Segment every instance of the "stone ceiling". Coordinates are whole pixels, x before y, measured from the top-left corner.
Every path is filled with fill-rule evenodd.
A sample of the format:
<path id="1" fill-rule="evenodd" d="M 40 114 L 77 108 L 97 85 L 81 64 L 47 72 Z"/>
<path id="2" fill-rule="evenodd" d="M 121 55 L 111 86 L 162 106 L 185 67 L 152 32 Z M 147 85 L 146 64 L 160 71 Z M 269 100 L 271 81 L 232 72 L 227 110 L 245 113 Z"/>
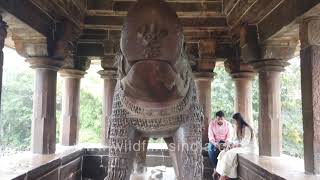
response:
<path id="1" fill-rule="evenodd" d="M 306 14 L 312 12 L 319 12 L 319 0 L 208 0 L 167 0 L 171 7 L 175 9 L 184 27 L 186 45 L 190 51 L 195 53 L 195 56 L 200 56 L 201 53 L 199 48 L 202 42 L 212 41 L 215 45 L 215 50 L 211 52 L 213 58 L 226 58 L 233 54 L 235 47 L 240 41 L 241 28 L 244 24 L 256 27 L 260 43 L 275 38 L 284 38 L 289 39 L 298 37 L 297 26 L 299 19 Z M 3 13 L 4 19 L 8 22 L 12 36 L 23 38 L 27 37 L 25 32 L 34 31 L 38 33 L 27 33 L 29 36 L 33 34 L 41 34 L 47 38 L 57 31 L 59 23 L 67 21 L 73 24 L 74 29 L 79 29 L 81 33 L 78 42 L 77 54 L 80 56 L 112 56 L 119 48 L 119 42 L 121 28 L 128 9 L 136 1 L 132 0 L 12 0 L 8 1 L 4 0 L 0 0 L 0 7 Z M 17 25 L 19 21 L 22 25 Z"/>

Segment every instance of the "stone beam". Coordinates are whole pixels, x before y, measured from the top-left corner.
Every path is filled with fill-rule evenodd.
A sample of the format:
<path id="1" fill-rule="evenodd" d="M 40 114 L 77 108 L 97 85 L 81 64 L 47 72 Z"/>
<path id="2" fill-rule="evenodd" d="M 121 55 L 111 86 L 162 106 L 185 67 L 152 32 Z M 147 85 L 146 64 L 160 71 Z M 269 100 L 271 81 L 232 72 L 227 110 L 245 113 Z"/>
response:
<path id="1" fill-rule="evenodd" d="M 245 25 L 241 28 L 240 33 L 240 39 L 241 57 L 245 62 L 261 60 L 262 59 L 278 59 L 287 60 L 293 58 L 296 54 L 296 53 L 298 46 L 298 40 L 296 39 L 272 39 L 267 41 L 261 42 L 260 43 L 259 38 L 256 26 L 247 26 Z"/>
<path id="2" fill-rule="evenodd" d="M 204 30 L 223 29 L 227 29 L 227 23 L 225 18 L 223 17 L 181 17 L 180 20 L 184 28 L 184 30 Z M 94 28 L 101 29 L 106 29 L 121 30 L 124 21 L 124 17 L 122 16 L 87 16 L 84 21 L 85 27 L 85 28 L 96 29 Z"/>
<path id="3" fill-rule="evenodd" d="M 103 56 L 104 54 L 104 47 L 102 43 L 79 43 L 77 47 L 77 56 Z"/>
<path id="4" fill-rule="evenodd" d="M 227 15 L 231 12 L 234 7 L 238 2 L 240 0 L 223 0 L 223 12 Z"/>
<path id="5" fill-rule="evenodd" d="M 115 55 L 118 49 L 119 51 L 118 45 L 116 45 L 104 44 L 109 41 L 107 41 L 101 42 L 103 41 L 99 42 L 84 42 L 78 43 L 77 47 L 77 51 L 76 55 L 78 56 L 95 57 L 103 57 L 106 55 Z M 215 52 L 215 59 L 224 59 L 230 57 L 230 56 L 233 52 L 233 50 L 232 45 L 228 44 L 219 44 L 218 42 Z M 189 42 L 192 44 L 197 47 L 198 47 L 198 42 Z M 198 58 L 199 56 L 195 57 Z"/>
<path id="6" fill-rule="evenodd" d="M 168 1 L 169 5 L 176 11 L 178 15 L 182 15 L 182 16 L 186 15 L 197 14 L 206 16 L 221 13 L 222 9 L 222 2 L 220 1 L 203 1 L 199 2 L 195 1 Z M 125 16 L 127 11 L 135 1 L 114 1 L 97 0 L 93 1 L 87 1 L 87 6 L 89 15 L 90 14 L 95 14 L 106 15 L 114 13 Z"/>
<path id="7" fill-rule="evenodd" d="M 232 26 L 233 26 L 241 20 L 243 16 L 253 4 L 254 6 L 255 2 L 256 4 L 258 0 L 239 0 L 235 6 L 233 7 L 232 11 L 228 14 L 227 19 L 229 25 Z"/>
<path id="8" fill-rule="evenodd" d="M 85 0 L 53 0 L 49 1 L 37 0 L 31 0 L 32 4 L 33 3 L 43 11 L 50 15 L 54 18 L 58 20 L 61 19 L 67 19 L 72 22 L 77 26 L 80 27 L 81 23 L 86 11 L 86 7 Z"/>
<path id="9" fill-rule="evenodd" d="M 247 12 L 243 15 L 242 20 L 243 22 L 247 22 L 250 24 L 256 24 L 258 23 L 266 16 L 276 7 L 280 4 L 284 2 L 284 0 L 258 0 L 258 2 L 254 3 Z"/>
<path id="10" fill-rule="evenodd" d="M 14 16 L 22 22 L 29 26 L 31 29 L 31 27 L 44 36 L 47 36 L 50 31 L 53 20 L 45 14 L 36 6 L 28 0 L 0 0 L 0 5 L 1 11 L 6 12 L 3 14 L 3 18 L 6 19 L 6 13 L 8 13 Z"/>
<path id="11" fill-rule="evenodd" d="M 214 38 L 217 42 L 225 44 L 231 44 L 232 42 L 232 38 L 227 31 L 213 30 L 209 31 L 185 31 L 184 34 L 185 38 L 185 41 L 192 42 L 198 42 L 199 40 L 210 39 Z M 97 29 L 84 29 L 83 33 L 82 34 L 79 38 L 81 42 L 101 42 L 101 43 L 105 40 L 119 40 L 121 36 L 121 31 L 119 30 L 98 29 Z"/>
<path id="12" fill-rule="evenodd" d="M 245 0 L 240 0 L 232 6 L 232 11 L 227 14 L 227 17 L 228 23 L 232 28 L 241 22 L 247 22 L 250 24 L 255 24 L 259 22 L 267 15 L 276 7 L 281 3 L 284 1 L 282 0 L 253 0 L 249 1 Z M 232 2 L 232 0 L 227 0 L 228 2 Z M 228 8 L 228 5 L 227 7 L 224 8 Z"/>
<path id="13" fill-rule="evenodd" d="M 298 23 L 297 20 L 298 20 L 305 17 L 303 16 L 308 16 L 308 15 L 310 11 L 319 12 L 320 7 L 319 3 L 320 4 L 319 0 L 292 0 L 288 1 L 285 1 L 277 7 L 260 22 L 258 24 L 259 33 L 260 41 L 262 42 L 267 40 L 271 38 L 284 28 L 285 30 L 287 26 Z M 272 22 L 272 26 L 271 27 L 270 22 Z"/>

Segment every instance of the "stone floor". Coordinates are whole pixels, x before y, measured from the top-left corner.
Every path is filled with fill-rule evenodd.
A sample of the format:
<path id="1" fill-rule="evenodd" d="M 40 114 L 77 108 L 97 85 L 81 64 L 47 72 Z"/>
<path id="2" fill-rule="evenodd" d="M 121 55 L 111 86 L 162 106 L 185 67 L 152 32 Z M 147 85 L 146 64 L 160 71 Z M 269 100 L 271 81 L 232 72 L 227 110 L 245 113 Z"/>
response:
<path id="1" fill-rule="evenodd" d="M 149 167 L 147 168 L 147 172 L 143 175 L 137 175 L 135 174 L 131 175 L 131 180 L 175 180 L 175 173 L 173 168 L 171 167 L 159 166 L 157 167 Z"/>
<path id="2" fill-rule="evenodd" d="M 36 155 L 28 152 L 7 157 L 0 158 L 0 180 L 6 180 L 13 179 L 17 180 L 34 179 L 39 179 L 35 177 L 45 177 L 46 180 L 64 180 L 71 176 L 75 179 L 82 178 L 82 179 L 99 180 L 106 176 L 106 167 L 108 160 L 107 153 L 107 149 L 103 147 L 92 146 L 92 149 L 86 144 L 86 148 L 78 147 L 58 147 L 56 155 Z M 268 179 L 267 176 L 276 177 L 280 177 L 280 179 L 297 180 L 320 180 L 320 176 L 310 175 L 304 173 L 303 160 L 294 158 L 288 156 L 274 157 L 266 157 L 254 155 L 248 155 L 241 154 L 239 157 L 239 163 L 244 165 L 244 174 L 256 173 L 262 177 L 261 179 Z M 132 180 L 175 180 L 175 174 L 173 168 L 169 166 L 171 160 L 168 156 L 168 152 L 164 151 L 150 151 L 150 155 L 147 159 L 149 167 L 143 176 L 135 175 L 132 176 Z M 204 174 L 209 176 L 213 173 L 209 171 L 210 169 L 204 169 L 208 172 Z M 205 167 L 209 167 L 206 156 L 205 158 Z M 245 180 L 249 179 L 256 174 L 251 174 Z M 279 178 L 270 178 L 274 180 Z M 208 180 L 208 178 L 203 179 Z"/>

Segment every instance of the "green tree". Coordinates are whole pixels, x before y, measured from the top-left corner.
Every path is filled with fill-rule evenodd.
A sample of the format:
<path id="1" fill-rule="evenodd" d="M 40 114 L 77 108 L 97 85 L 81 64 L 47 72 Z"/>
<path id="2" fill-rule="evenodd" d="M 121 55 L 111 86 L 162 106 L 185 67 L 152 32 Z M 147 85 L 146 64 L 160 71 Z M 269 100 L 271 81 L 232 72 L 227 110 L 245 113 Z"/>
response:
<path id="1" fill-rule="evenodd" d="M 303 126 L 302 117 L 302 112 L 301 89 L 301 82 L 300 66 L 299 59 L 291 61 L 292 63 L 281 76 L 282 89 L 281 93 L 282 107 L 283 134 L 283 152 L 289 155 L 298 157 L 303 158 L 303 131 L 302 124 Z"/>
<path id="2" fill-rule="evenodd" d="M 231 79 L 230 75 L 225 71 L 224 67 L 218 67 L 214 69 L 216 74 L 215 76 L 211 86 L 212 88 L 211 96 L 212 110 L 212 118 L 214 118 L 216 112 L 222 110 L 225 114 L 228 119 L 232 118 L 231 117 L 234 112 L 234 84 Z"/>
<path id="3" fill-rule="evenodd" d="M 282 111 L 283 133 L 283 153 L 293 156 L 303 158 L 303 138 L 302 117 L 302 113 L 301 106 L 302 108 L 301 97 L 301 81 L 299 58 L 291 61 L 292 63 L 281 76 L 281 82 L 282 84 L 281 89 Z M 212 117 L 214 117 L 215 112 L 219 110 L 223 110 L 229 120 L 234 112 L 234 84 L 229 74 L 225 71 L 224 67 L 218 67 L 215 69 L 216 75 L 212 84 Z M 258 76 L 252 81 L 253 91 L 253 107 L 254 129 L 258 132 L 259 104 L 259 91 Z"/>
<path id="4" fill-rule="evenodd" d="M 100 99 L 89 92 L 86 91 L 82 89 L 81 88 L 80 101 L 80 142 L 85 143 L 101 143 L 102 115 L 102 103 L 101 99 Z"/>
<path id="5" fill-rule="evenodd" d="M 18 151 L 26 150 L 30 149 L 31 131 L 32 104 L 33 90 L 33 73 L 28 72 L 5 71 L 6 75 L 6 79 L 4 79 L 2 95 L 1 113 L 0 128 L 0 145 L 2 150 L 6 149 L 13 152 Z"/>

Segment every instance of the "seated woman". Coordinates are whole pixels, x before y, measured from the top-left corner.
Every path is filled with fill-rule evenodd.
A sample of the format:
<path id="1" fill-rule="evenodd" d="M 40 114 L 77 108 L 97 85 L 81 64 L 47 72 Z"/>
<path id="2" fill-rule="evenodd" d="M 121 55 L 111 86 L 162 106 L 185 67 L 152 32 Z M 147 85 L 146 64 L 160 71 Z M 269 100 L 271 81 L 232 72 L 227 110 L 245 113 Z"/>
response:
<path id="1" fill-rule="evenodd" d="M 220 180 L 226 180 L 230 178 L 238 178 L 237 169 L 238 163 L 237 158 L 237 154 L 242 153 L 253 153 L 256 147 L 254 133 L 252 127 L 245 121 L 240 113 L 237 113 L 233 115 L 233 119 L 236 125 L 234 132 L 235 134 L 232 144 L 229 145 L 229 147 L 221 152 L 218 158 L 218 162 L 217 166 L 216 171 L 220 176 Z"/>

